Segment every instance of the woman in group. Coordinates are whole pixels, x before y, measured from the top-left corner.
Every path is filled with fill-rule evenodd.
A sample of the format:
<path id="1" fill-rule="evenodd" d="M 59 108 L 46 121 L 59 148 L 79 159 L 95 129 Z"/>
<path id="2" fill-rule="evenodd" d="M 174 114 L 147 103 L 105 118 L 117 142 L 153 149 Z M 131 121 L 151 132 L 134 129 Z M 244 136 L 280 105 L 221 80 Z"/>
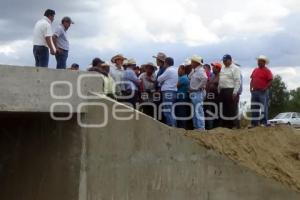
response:
<path id="1" fill-rule="evenodd" d="M 177 89 L 177 98 L 176 103 L 182 103 L 182 105 L 176 105 L 175 111 L 177 119 L 178 118 L 188 118 L 189 116 L 189 105 L 188 107 L 189 99 L 189 88 L 190 82 L 186 72 L 185 66 L 183 65 L 181 65 L 178 69 L 178 76 L 179 76 L 178 80 Z M 183 128 L 187 129 L 187 119 L 180 119 L 178 120 L 177 121 L 177 127 L 179 128 Z"/>

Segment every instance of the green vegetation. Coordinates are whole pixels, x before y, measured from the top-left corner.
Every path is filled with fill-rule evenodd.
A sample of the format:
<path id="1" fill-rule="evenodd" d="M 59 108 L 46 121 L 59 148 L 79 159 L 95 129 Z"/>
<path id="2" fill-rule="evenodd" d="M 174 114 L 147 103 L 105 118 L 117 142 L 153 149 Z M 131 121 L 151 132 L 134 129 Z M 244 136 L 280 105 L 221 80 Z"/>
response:
<path id="1" fill-rule="evenodd" d="M 284 112 L 300 112 L 300 88 L 299 88 L 295 90 L 288 91 L 286 85 L 282 80 L 282 78 L 278 75 L 274 78 L 272 86 L 270 90 L 270 98 L 269 113 L 269 117 L 270 119 L 274 117 L 279 113 Z"/>

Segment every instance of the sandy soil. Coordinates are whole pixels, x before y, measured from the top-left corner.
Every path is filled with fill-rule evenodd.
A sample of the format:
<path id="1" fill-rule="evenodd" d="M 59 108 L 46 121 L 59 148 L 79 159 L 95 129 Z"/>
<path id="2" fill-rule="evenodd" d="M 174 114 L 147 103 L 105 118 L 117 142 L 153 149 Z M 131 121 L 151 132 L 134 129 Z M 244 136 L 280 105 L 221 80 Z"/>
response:
<path id="1" fill-rule="evenodd" d="M 264 128 L 247 129 L 243 130 L 230 130 L 221 128 L 201 134 L 193 131 L 187 133 L 187 137 L 192 137 L 198 141 L 202 145 L 209 149 L 213 149 L 230 158 L 236 162 L 251 169 L 264 176 L 272 178 L 297 191 L 300 192 L 300 162 L 298 158 L 300 151 L 300 131 L 297 131 L 289 127 L 281 126 L 282 127 Z"/>

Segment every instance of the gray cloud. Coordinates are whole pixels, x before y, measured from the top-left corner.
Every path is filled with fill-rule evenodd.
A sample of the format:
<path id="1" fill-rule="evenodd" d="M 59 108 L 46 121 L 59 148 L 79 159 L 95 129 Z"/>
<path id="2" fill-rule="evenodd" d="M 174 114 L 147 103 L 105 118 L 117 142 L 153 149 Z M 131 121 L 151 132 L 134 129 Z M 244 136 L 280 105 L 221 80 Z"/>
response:
<path id="1" fill-rule="evenodd" d="M 65 0 L 63 1 L 58 0 L 46 1 L 29 0 L 25 1 L 17 0 L 2 0 L 0 4 L 1 4 L 0 20 L 0 43 L 8 43 L 15 40 L 20 40 L 30 38 L 32 33 L 32 30 L 36 21 L 40 19 L 43 15 L 46 9 L 54 9 L 56 12 L 56 20 L 54 26 L 58 24 L 60 20 L 63 16 L 77 16 L 74 20 L 78 22 L 82 27 L 81 31 L 74 35 L 79 37 L 88 35 L 86 34 L 93 32 L 89 31 L 92 25 L 88 24 L 93 20 L 89 16 L 95 12 L 95 8 L 87 2 L 93 2 L 91 1 Z"/>
<path id="2" fill-rule="evenodd" d="M 120 38 L 126 40 L 122 46 L 113 50 L 109 49 L 99 50 L 95 47 L 101 47 L 101 42 L 94 41 L 90 45 L 96 48 L 87 48 L 85 44 L 92 42 L 84 39 L 92 38 L 102 33 L 103 17 L 97 13 L 102 13 L 105 8 L 105 2 L 99 4 L 99 1 L 88 1 L 68 0 L 64 1 L 54 0 L 50 2 L 38 1 L 2 0 L 1 3 L 2 12 L 0 14 L 0 44 L 7 44 L 19 40 L 31 40 L 34 23 L 42 16 L 45 8 L 53 8 L 57 11 L 56 20 L 53 26 L 56 26 L 62 16 L 68 15 L 72 17 L 76 23 L 70 30 L 69 34 L 71 42 L 71 53 L 69 63 L 76 62 L 87 65 L 93 57 L 97 56 L 102 57 L 107 60 L 114 54 L 120 52 L 136 59 L 141 62 L 145 62 L 151 60 L 151 56 L 159 51 L 164 51 L 176 58 L 177 64 L 179 64 L 192 54 L 199 54 L 205 58 L 206 62 L 214 61 L 219 59 L 226 53 L 232 54 L 237 61 L 244 66 L 251 66 L 256 64 L 254 58 L 260 54 L 265 54 L 271 58 L 273 66 L 291 65 L 289 66 L 297 65 L 300 55 L 300 29 L 297 25 L 300 17 L 297 13 L 289 15 L 280 22 L 283 29 L 282 31 L 258 36 L 247 36 L 239 35 L 229 40 L 225 40 L 218 43 L 196 47 L 189 47 L 182 43 L 156 43 L 144 41 L 131 41 L 130 38 Z M 30 44 L 26 44 L 27 46 L 18 47 L 16 54 L 18 54 L 18 59 L 14 56 L 7 56 L 0 54 L 0 58 L 2 62 L 15 63 L 23 63 L 28 66 L 33 64 L 32 52 Z M 211 6 L 211 3 L 205 6 Z M 109 25 L 108 21 L 105 26 Z M 206 18 L 206 23 L 209 23 Z M 134 34 L 134 29 L 131 33 Z"/>

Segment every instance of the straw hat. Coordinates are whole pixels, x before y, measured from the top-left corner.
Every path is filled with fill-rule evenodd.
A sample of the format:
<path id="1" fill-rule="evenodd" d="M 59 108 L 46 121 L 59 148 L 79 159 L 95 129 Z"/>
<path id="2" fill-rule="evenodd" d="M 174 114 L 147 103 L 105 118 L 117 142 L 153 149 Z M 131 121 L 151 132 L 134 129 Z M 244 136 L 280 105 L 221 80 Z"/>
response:
<path id="1" fill-rule="evenodd" d="M 193 56 L 192 56 L 190 60 L 191 60 L 192 63 L 193 61 L 202 65 L 203 65 L 203 58 L 200 56 L 195 55 Z"/>
<path id="2" fill-rule="evenodd" d="M 269 58 L 267 56 L 261 55 L 255 59 L 260 60 L 262 60 L 266 62 L 266 64 L 269 64 L 270 62 Z"/>
<path id="3" fill-rule="evenodd" d="M 124 60 L 123 66 L 136 66 L 136 61 L 133 59 L 128 59 Z"/>
<path id="4" fill-rule="evenodd" d="M 190 66 L 191 64 L 191 60 L 190 59 L 186 59 L 184 63 L 182 64 L 185 66 Z"/>
<path id="5" fill-rule="evenodd" d="M 154 56 L 152 57 L 162 61 L 165 61 L 166 57 L 167 58 L 166 54 L 165 54 L 161 52 L 156 55 L 158 56 Z"/>
<path id="6" fill-rule="evenodd" d="M 115 60 L 122 59 L 124 61 L 126 58 L 121 54 L 117 54 L 117 55 L 111 58 L 111 62 L 114 63 L 117 61 Z"/>
<path id="7" fill-rule="evenodd" d="M 142 66 L 142 67 L 147 68 L 148 67 L 152 67 L 154 70 L 155 71 L 158 69 L 157 66 L 155 66 L 152 62 L 148 62 L 150 63 L 147 63 L 143 65 Z"/>

